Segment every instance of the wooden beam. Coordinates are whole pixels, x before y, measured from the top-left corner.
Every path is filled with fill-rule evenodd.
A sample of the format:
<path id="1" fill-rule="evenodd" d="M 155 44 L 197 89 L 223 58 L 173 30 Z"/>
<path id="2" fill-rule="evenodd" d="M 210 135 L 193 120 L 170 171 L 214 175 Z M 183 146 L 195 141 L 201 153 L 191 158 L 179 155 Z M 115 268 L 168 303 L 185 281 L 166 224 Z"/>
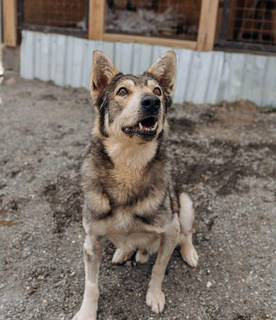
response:
<path id="1" fill-rule="evenodd" d="M 103 38 L 104 29 L 105 11 L 105 2 L 107 1 L 101 0 L 90 0 L 89 3 L 89 20 L 88 37 L 89 39 L 98 40 L 102 40 Z"/>
<path id="2" fill-rule="evenodd" d="M 4 45 L 12 47 L 16 47 L 17 43 L 17 0 L 4 0 L 3 3 L 3 19 L 4 39 Z"/>
<path id="3" fill-rule="evenodd" d="M 133 35 L 120 34 L 104 33 L 102 39 L 105 41 L 117 42 L 138 43 L 154 45 L 160 45 L 165 46 L 182 48 L 186 48 L 194 50 L 196 49 L 197 43 L 196 41 L 181 40 L 164 38 L 154 37 L 149 37 Z"/>
<path id="4" fill-rule="evenodd" d="M 216 29 L 217 17 L 219 2 L 219 0 L 202 0 L 202 4 L 200 16 L 200 20 L 198 33 L 197 44 L 197 50 L 202 51 L 209 51 L 213 49 L 214 45 Z"/>

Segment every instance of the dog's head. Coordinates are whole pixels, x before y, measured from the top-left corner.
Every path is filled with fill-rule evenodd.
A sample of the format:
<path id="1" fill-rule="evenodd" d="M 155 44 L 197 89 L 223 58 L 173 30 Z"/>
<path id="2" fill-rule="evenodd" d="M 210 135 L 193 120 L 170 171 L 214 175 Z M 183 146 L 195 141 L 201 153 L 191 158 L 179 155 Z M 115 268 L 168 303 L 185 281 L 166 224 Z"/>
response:
<path id="1" fill-rule="evenodd" d="M 95 51 L 93 55 L 93 67 L 91 81 L 91 94 L 94 105 L 98 113 L 98 118 L 97 127 L 101 135 L 106 137 L 111 136 L 120 139 L 132 139 L 138 142 L 155 140 L 162 133 L 166 124 L 166 116 L 167 110 L 172 101 L 171 98 L 174 88 L 176 72 L 176 56 L 173 51 L 169 51 L 153 65 L 141 76 L 127 75 L 122 74 L 116 69 L 108 58 L 101 51 Z"/>

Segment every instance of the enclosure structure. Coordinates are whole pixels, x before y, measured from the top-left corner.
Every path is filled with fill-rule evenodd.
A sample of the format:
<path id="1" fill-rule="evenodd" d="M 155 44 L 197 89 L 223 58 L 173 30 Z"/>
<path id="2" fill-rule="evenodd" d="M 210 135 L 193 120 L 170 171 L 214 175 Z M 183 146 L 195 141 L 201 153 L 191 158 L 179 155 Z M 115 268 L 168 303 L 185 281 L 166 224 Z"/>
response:
<path id="1" fill-rule="evenodd" d="M 117 42 L 136 42 L 148 44 L 185 48 L 202 51 L 212 50 L 214 47 L 275 52 L 276 42 L 276 0 L 171 0 L 43 0 L 4 0 L 5 43 L 11 46 L 18 44 L 18 31 L 27 29 L 36 31 L 53 32 L 77 36 L 90 39 Z"/>
<path id="2" fill-rule="evenodd" d="M 276 56 L 276 0 L 122 0 L 31 0 L 4 0 L 4 40 L 7 46 L 15 46 L 21 43 L 21 73 L 23 77 L 51 80 L 61 85 L 88 86 L 91 51 L 98 48 L 104 50 L 124 72 L 142 72 L 157 56 L 170 47 L 177 51 L 179 58 L 179 80 L 184 86 L 177 88 L 176 101 L 213 102 L 224 99 L 252 98 L 256 103 L 276 105 L 276 99 L 272 83 L 276 83 Z M 259 91 L 265 84 L 267 88 L 264 94 Z M 191 81 L 198 84 L 199 88 L 192 88 Z M 227 83 L 232 86 L 232 90 L 226 90 Z M 46 66 L 40 67 L 40 62 Z M 70 68 L 75 69 L 71 73 Z"/>
<path id="3" fill-rule="evenodd" d="M 216 16 L 219 0 L 198 0 L 192 1 L 170 0 L 150 1 L 139 0 L 137 1 L 107 1 L 107 5 L 102 1 L 94 1 L 94 12 L 99 19 L 91 21 L 91 38 L 99 40 L 112 41 L 135 42 L 156 45 L 164 45 L 168 46 L 202 50 L 211 50 L 214 43 L 214 34 L 216 22 Z"/>
<path id="4" fill-rule="evenodd" d="M 44 31 L 50 30 L 53 32 L 62 32 L 66 34 L 73 34 L 73 35 L 86 37 L 88 28 L 88 18 L 87 14 L 89 6 L 89 0 L 83 0 L 58 1 L 54 0 L 39 0 L 35 1 L 29 0 L 20 0 L 18 4 L 19 19 L 20 23 L 19 25 L 21 29 L 39 30 Z"/>
<path id="5" fill-rule="evenodd" d="M 17 35 L 19 30 L 31 30 L 75 35 L 94 40 L 129 42 L 134 42 L 202 50 L 209 50 L 213 49 L 217 12 L 219 0 L 158 0 L 106 0 L 39 0 L 35 1 L 29 0 L 4 0 L 5 21 L 6 27 L 5 42 L 9 45 L 16 45 L 18 41 Z M 10 17 L 18 17 L 16 24 Z"/>
<path id="6" fill-rule="evenodd" d="M 217 43 L 221 48 L 235 48 L 243 50 L 251 50 L 267 52 L 276 52 L 276 0 L 224 0 L 221 7 L 220 6 L 218 17 L 220 33 Z"/>

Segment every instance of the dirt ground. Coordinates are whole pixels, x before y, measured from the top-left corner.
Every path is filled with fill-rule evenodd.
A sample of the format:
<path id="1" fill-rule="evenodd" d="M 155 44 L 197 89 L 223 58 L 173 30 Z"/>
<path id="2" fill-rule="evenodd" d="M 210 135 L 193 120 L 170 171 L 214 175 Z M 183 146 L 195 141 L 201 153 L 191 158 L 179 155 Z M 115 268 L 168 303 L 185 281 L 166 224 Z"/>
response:
<path id="1" fill-rule="evenodd" d="M 146 265 L 142 266 L 132 263 L 119 267 L 111 266 L 111 259 L 114 249 L 111 245 L 107 247 L 100 278 L 101 297 L 99 304 L 99 319 L 111 320 L 162 319 L 220 320 L 256 320 L 275 319 L 275 277 L 273 282 L 273 262 L 276 245 L 275 229 L 276 171 L 276 113 L 268 109 L 258 109 L 247 101 L 233 104 L 211 105 L 178 105 L 173 107 L 170 113 L 171 134 L 168 143 L 170 154 L 175 164 L 174 168 L 176 179 L 191 196 L 195 203 L 197 218 L 197 230 L 195 241 L 200 257 L 199 267 L 193 270 L 184 264 L 177 249 L 168 268 L 164 285 L 167 301 L 164 313 L 159 316 L 153 314 L 145 304 L 145 295 L 154 258 Z M 80 306 L 84 281 L 82 254 L 83 233 L 81 223 L 81 213 L 82 197 L 79 185 L 79 168 L 89 139 L 93 116 L 87 91 L 60 88 L 48 83 L 10 78 L 0 88 L 0 259 L 0 320 L 35 320 L 55 320 L 70 319 Z"/>

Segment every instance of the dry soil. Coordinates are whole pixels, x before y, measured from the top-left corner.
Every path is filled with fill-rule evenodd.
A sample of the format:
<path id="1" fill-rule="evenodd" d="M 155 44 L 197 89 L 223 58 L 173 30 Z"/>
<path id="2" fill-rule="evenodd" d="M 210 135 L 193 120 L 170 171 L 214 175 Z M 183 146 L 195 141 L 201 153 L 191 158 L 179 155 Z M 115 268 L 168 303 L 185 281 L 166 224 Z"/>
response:
<path id="1" fill-rule="evenodd" d="M 145 304 L 145 295 L 154 258 L 147 264 L 142 266 L 132 263 L 119 267 L 111 266 L 111 259 L 114 249 L 110 244 L 107 248 L 101 270 L 100 281 L 101 296 L 99 304 L 99 319 L 134 320 L 139 319 L 242 320 L 256 320 L 275 319 L 275 277 L 273 283 L 273 260 L 275 256 L 275 236 L 276 164 L 276 113 L 269 109 L 258 108 L 249 102 L 215 105 L 175 105 L 170 112 L 171 133 L 168 142 L 169 152 L 174 162 L 175 180 L 192 196 L 196 208 L 197 230 L 195 241 L 200 257 L 199 267 L 193 270 L 183 263 L 177 249 L 168 267 L 164 288 L 167 299 L 166 308 L 162 316 L 154 315 Z M 87 91 L 61 88 L 38 81 L 24 81 L 15 77 L 6 80 L 0 88 L 0 242 L 1 253 L 0 320 L 55 320 L 70 319 L 80 306 L 84 281 L 82 254 L 83 233 L 81 223 L 82 196 L 79 184 L 79 169 L 90 136 L 93 114 Z"/>

